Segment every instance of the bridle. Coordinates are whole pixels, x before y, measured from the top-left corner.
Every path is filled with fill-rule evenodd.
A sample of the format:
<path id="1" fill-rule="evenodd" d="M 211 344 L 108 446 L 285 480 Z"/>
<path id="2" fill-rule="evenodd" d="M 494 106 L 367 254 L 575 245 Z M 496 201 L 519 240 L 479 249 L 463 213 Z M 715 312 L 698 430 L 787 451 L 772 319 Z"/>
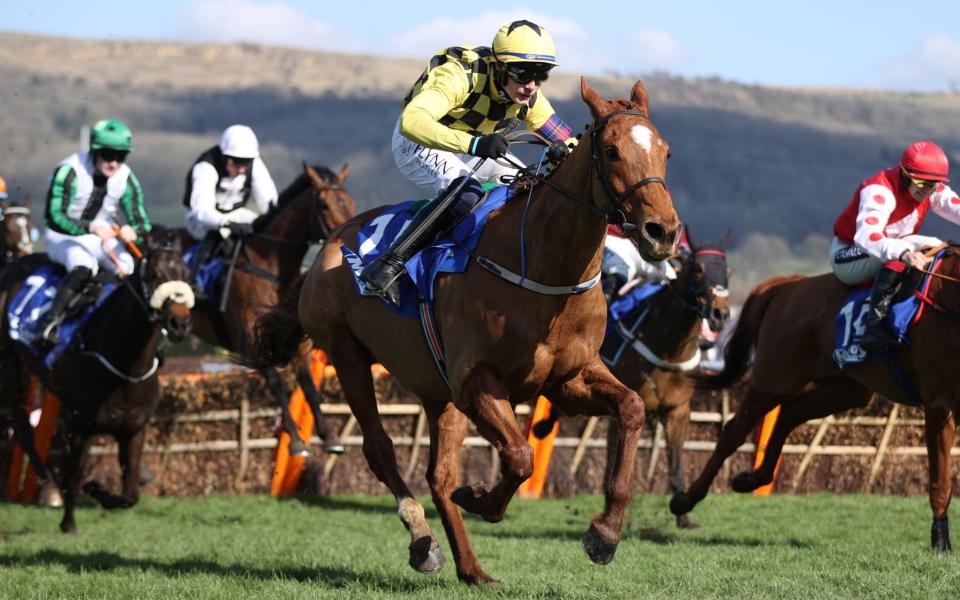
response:
<path id="1" fill-rule="evenodd" d="M 592 203 L 583 200 L 576 195 L 550 180 L 543 174 L 536 172 L 537 165 L 525 166 L 508 159 L 510 165 L 518 168 L 518 174 L 534 179 L 539 183 L 546 185 L 566 198 L 587 209 L 610 223 L 619 225 L 625 230 L 638 230 L 638 225 L 627 221 L 626 216 L 621 207 L 628 197 L 644 186 L 656 183 L 666 186 L 664 179 L 658 176 L 645 177 L 634 183 L 618 194 L 604 169 L 598 152 L 600 137 L 607 123 L 615 117 L 632 115 L 647 118 L 647 114 L 639 110 L 620 110 L 608 114 L 595 122 L 591 132 L 591 158 L 593 169 L 603 186 L 606 197 L 612 206 L 613 210 L 603 210 Z M 525 135 L 531 135 L 540 139 L 540 143 L 549 146 L 551 142 L 539 133 L 527 131 L 519 131 L 507 135 L 508 139 Z"/>
<path id="2" fill-rule="evenodd" d="M 700 318 L 705 319 L 709 318 L 710 303 L 699 301 L 709 296 L 716 297 L 728 293 L 727 288 L 718 284 L 711 284 L 706 276 L 698 281 L 691 268 L 699 256 L 715 256 L 726 260 L 725 251 L 718 249 L 706 248 L 693 252 L 689 260 L 690 266 L 685 266 L 683 270 L 689 270 L 687 282 L 684 290 L 676 294 L 685 306 L 696 313 Z"/>
<path id="3" fill-rule="evenodd" d="M 24 206 L 10 206 L 0 209 L 0 222 L 5 221 L 10 216 L 19 216 L 13 223 L 18 227 L 19 233 L 19 239 L 16 243 L 16 249 L 23 254 L 29 254 L 33 252 L 33 242 L 29 228 L 27 226 L 28 218 L 31 214 L 30 209 Z M 4 238 L 5 253 L 5 257 L 8 261 L 15 258 L 14 247 L 7 245 Z"/>

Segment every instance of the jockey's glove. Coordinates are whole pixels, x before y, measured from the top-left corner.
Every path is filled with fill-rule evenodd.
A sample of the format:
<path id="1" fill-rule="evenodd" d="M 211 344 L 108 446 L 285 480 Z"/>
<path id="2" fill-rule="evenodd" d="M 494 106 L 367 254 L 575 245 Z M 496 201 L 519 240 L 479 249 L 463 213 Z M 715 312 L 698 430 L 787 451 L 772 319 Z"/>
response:
<path id="1" fill-rule="evenodd" d="M 552 162 L 560 162 L 569 154 L 570 149 L 565 141 L 556 141 L 549 146 L 546 152 L 546 159 Z"/>
<path id="2" fill-rule="evenodd" d="M 495 159 L 505 155 L 507 153 L 508 143 L 506 139 L 502 134 L 495 133 L 485 135 L 475 136 L 470 144 L 469 153 L 475 156 Z"/>
<path id="3" fill-rule="evenodd" d="M 254 229 L 252 223 L 234 222 L 230 222 L 227 226 L 232 236 L 239 237 L 243 237 L 252 234 Z"/>

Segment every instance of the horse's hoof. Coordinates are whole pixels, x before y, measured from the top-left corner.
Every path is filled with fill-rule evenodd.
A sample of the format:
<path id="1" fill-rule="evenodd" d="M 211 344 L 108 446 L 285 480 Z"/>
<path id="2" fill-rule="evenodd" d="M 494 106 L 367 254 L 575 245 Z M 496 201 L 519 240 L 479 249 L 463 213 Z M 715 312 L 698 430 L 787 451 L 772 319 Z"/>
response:
<path id="1" fill-rule="evenodd" d="M 471 585 L 483 585 L 495 589 L 501 587 L 501 582 L 491 577 L 481 570 L 475 574 L 458 574 L 458 577 L 461 582 Z"/>
<path id="2" fill-rule="evenodd" d="M 298 439 L 294 438 L 289 445 L 289 453 L 291 456 L 306 457 L 310 456 L 310 451 L 307 445 L 302 441 Z"/>
<path id="3" fill-rule="evenodd" d="M 688 514 L 684 514 L 676 516 L 676 524 L 679 529 L 693 530 L 701 528 L 698 524 L 690 520 Z"/>
<path id="4" fill-rule="evenodd" d="M 59 490 L 55 484 L 51 482 L 44 485 L 39 492 L 37 502 L 39 506 L 50 508 L 63 508 L 63 500 Z"/>
<path id="5" fill-rule="evenodd" d="M 412 568 L 420 573 L 429 574 L 435 573 L 441 570 L 445 563 L 445 559 L 439 547 L 434 539 L 429 536 L 424 536 L 411 543 L 409 547 L 409 563 Z"/>
<path id="6" fill-rule="evenodd" d="M 488 492 L 484 483 L 480 482 L 474 484 L 461 486 L 452 492 L 450 498 L 451 500 L 465 510 L 472 513 L 477 513 L 477 501 Z"/>
<path id="7" fill-rule="evenodd" d="M 60 525 L 60 528 L 63 533 L 70 534 L 77 534 L 77 529 L 75 523 L 71 521 L 70 522 L 62 521 Z"/>
<path id="8" fill-rule="evenodd" d="M 587 555 L 594 563 L 605 565 L 611 562 L 617 550 L 618 544 L 609 542 L 602 537 L 600 533 L 592 523 L 591 526 L 583 536 L 581 540 L 582 547 Z"/>
<path id="9" fill-rule="evenodd" d="M 534 424 L 532 430 L 536 439 L 544 439 L 552 432 L 555 422 L 554 420 L 544 419 Z"/>
<path id="10" fill-rule="evenodd" d="M 690 512 L 695 504 L 690 496 L 687 492 L 680 492 L 673 495 L 669 504 L 669 508 L 672 514 L 676 516 L 680 516 Z"/>
<path id="11" fill-rule="evenodd" d="M 931 533 L 931 545 L 933 550 L 943 552 L 948 552 L 952 551 L 950 540 L 948 519 L 945 515 L 944 517 L 934 518 Z"/>
<path id="12" fill-rule="evenodd" d="M 734 491 L 740 493 L 748 493 L 752 492 L 764 484 L 759 482 L 753 472 L 746 471 L 738 474 L 731 481 L 731 486 Z"/>

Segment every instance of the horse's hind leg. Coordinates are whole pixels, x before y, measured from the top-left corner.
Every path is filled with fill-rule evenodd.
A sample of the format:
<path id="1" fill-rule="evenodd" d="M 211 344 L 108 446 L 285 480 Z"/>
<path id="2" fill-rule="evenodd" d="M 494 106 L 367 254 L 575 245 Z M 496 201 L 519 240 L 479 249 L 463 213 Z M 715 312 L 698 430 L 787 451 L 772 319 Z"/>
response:
<path id="1" fill-rule="evenodd" d="M 799 426 L 813 419 L 821 418 L 855 408 L 865 406 L 871 399 L 872 393 L 854 380 L 846 378 L 835 378 L 819 382 L 803 392 L 782 402 L 779 416 L 766 446 L 762 463 L 756 470 L 743 472 L 733 478 L 731 486 L 735 492 L 748 493 L 772 482 L 781 453 L 786 440 L 790 433 Z"/>
<path id="2" fill-rule="evenodd" d="M 74 512 L 82 478 L 83 459 L 86 453 L 87 440 L 84 435 L 76 432 L 71 424 L 67 423 L 68 432 L 66 436 L 66 443 L 63 464 L 64 515 L 59 528 L 66 533 L 76 533 L 76 528 Z"/>
<path id="3" fill-rule="evenodd" d="M 451 403 L 439 408 L 424 403 L 429 419 L 431 443 L 427 478 L 430 485 L 434 503 L 442 519 L 453 554 L 459 579 L 464 582 L 474 584 L 480 583 L 495 584 L 495 580 L 484 572 L 472 548 L 460 509 L 451 499 L 452 492 L 460 485 L 460 450 L 467 431 L 468 422 L 466 416 Z"/>
<path id="4" fill-rule="evenodd" d="M 399 517 L 410 533 L 409 564 L 416 570 L 423 573 L 433 573 L 442 568 L 444 561 L 438 542 L 427 524 L 423 507 L 414 497 L 400 475 L 393 443 L 383 427 L 378 410 L 372 376 L 370 370 L 373 360 L 366 348 L 344 327 L 333 335 L 330 352 L 342 390 L 363 434 L 362 449 L 369 466 L 377 478 L 388 487 L 397 501 Z"/>
<path id="5" fill-rule="evenodd" d="M 122 491 L 120 495 L 114 494 L 98 481 L 92 480 L 83 485 L 83 491 L 93 498 L 105 509 L 123 509 L 130 508 L 138 502 L 140 486 L 140 467 L 142 456 L 145 431 L 142 429 L 134 434 L 118 438 L 118 458 L 121 466 L 122 476 Z"/>
<path id="6" fill-rule="evenodd" d="M 290 436 L 289 451 L 291 455 L 306 457 L 310 454 L 307 440 L 301 439 L 297 426 L 289 410 L 289 391 L 279 373 L 274 369 L 264 369 L 259 372 L 264 378 L 270 391 L 281 411 L 281 427 Z"/>
<path id="7" fill-rule="evenodd" d="M 670 502 L 670 510 L 675 515 L 682 515 L 690 512 L 698 502 L 706 496 L 712 483 L 725 460 L 741 446 L 748 435 L 766 414 L 785 397 L 780 395 L 761 392 L 750 386 L 745 394 L 740 407 L 733 418 L 724 426 L 715 448 L 699 476 L 686 491 L 674 494 Z"/>
<path id="8" fill-rule="evenodd" d="M 668 479 L 671 492 L 675 494 L 684 491 L 685 485 L 683 466 L 683 445 L 686 439 L 689 427 L 691 410 L 690 399 L 692 388 L 686 389 L 674 392 L 687 395 L 686 399 L 676 406 L 667 411 L 664 420 L 664 428 L 668 466 Z M 692 522 L 687 514 L 676 515 L 676 526 L 685 529 L 694 529 L 698 527 L 697 523 Z"/>
<path id="9" fill-rule="evenodd" d="M 480 483 L 461 487 L 454 491 L 452 499 L 465 510 L 481 516 L 489 522 L 498 522 L 503 519 L 509 502 L 521 484 L 533 473 L 533 451 L 519 427 L 512 405 L 508 399 L 509 394 L 493 367 L 485 363 L 476 366 L 461 386 L 460 399 L 465 411 L 477 427 L 479 433 L 498 450 L 501 466 L 501 477 L 499 482 L 488 490 L 484 484 Z"/>
<path id="10" fill-rule="evenodd" d="M 337 434 L 331 430 L 322 412 L 320 405 L 321 395 L 315 384 L 307 364 L 302 364 L 296 369 L 297 380 L 313 413 L 316 432 L 323 442 L 324 451 L 333 454 L 343 454 L 345 449 Z"/>
<path id="11" fill-rule="evenodd" d="M 929 500 L 933 514 L 933 523 L 931 531 L 931 544 L 933 549 L 939 551 L 952 551 L 949 535 L 948 510 L 952 495 L 952 474 L 951 455 L 956 425 L 954 416 L 950 410 L 939 407 L 925 407 L 925 437 L 928 450 L 929 490 Z"/>

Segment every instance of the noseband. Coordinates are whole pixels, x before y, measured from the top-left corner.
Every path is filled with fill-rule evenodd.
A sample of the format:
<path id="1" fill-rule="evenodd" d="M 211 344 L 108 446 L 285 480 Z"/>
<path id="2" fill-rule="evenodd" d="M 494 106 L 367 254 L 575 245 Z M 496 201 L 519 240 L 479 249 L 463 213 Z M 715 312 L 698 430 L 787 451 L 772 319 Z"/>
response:
<path id="1" fill-rule="evenodd" d="M 699 317 L 704 318 L 709 318 L 708 311 L 709 303 L 700 304 L 699 300 L 707 295 L 712 289 L 714 297 L 719 297 L 729 293 L 725 287 L 717 284 L 711 286 L 706 277 L 699 282 L 690 274 L 687 286 L 681 298 L 683 302 L 687 307 L 696 312 Z M 726 255 L 722 250 L 714 249 L 695 250 L 691 258 L 691 263 L 695 263 L 698 256 L 716 256 L 725 259 Z"/>

